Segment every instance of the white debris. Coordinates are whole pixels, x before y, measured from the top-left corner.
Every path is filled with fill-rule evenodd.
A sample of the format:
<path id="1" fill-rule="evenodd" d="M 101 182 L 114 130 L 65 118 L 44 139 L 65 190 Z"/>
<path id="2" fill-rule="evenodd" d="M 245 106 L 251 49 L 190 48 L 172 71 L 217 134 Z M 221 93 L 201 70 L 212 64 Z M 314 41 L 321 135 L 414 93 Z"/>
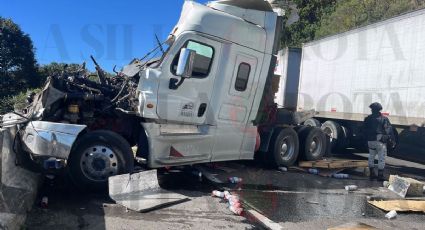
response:
<path id="1" fill-rule="evenodd" d="M 384 216 L 388 219 L 393 219 L 397 216 L 397 212 L 394 210 L 392 211 L 391 211 Z"/>

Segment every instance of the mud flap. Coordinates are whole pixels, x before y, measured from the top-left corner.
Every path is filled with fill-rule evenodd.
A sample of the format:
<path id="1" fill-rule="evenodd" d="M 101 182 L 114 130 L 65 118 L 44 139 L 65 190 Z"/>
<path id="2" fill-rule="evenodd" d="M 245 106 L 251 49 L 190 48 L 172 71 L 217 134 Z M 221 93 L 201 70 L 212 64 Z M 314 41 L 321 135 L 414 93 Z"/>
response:
<path id="1" fill-rule="evenodd" d="M 161 207 L 183 202 L 189 200 L 187 196 L 161 188 L 158 181 L 157 170 L 152 170 L 133 174 L 127 174 L 115 176 L 109 178 L 109 195 L 116 203 L 124 206 L 131 210 L 139 212 L 145 212 L 160 208 Z"/>
<path id="2" fill-rule="evenodd" d="M 27 211 L 29 211 L 34 203 L 39 186 L 40 176 L 15 165 L 16 155 L 13 151 L 13 140 L 15 132 L 13 126 L 12 128 L 0 129 L 0 176 L 1 180 L 0 187 L 0 229 L 21 229 L 25 219 Z"/>

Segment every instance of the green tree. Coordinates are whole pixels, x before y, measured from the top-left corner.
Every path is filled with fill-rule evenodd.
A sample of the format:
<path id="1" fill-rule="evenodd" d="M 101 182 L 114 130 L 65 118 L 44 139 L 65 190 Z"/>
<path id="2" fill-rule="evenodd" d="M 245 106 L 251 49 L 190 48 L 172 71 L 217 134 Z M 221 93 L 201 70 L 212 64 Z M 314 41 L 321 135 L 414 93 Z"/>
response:
<path id="1" fill-rule="evenodd" d="M 364 26 L 396 16 L 407 12 L 425 7 L 425 0 L 350 0 L 346 0 L 344 1 L 339 1 L 336 5 L 335 9 L 332 13 L 324 15 L 321 22 L 320 27 L 315 34 L 316 39 L 318 38 L 343 32 L 359 27 Z"/>
<path id="2" fill-rule="evenodd" d="M 337 0 L 293 0 L 291 4 L 296 4 L 297 10 L 291 12 L 289 7 L 285 8 L 287 12 L 287 17 L 292 13 L 298 13 L 299 17 L 298 21 L 292 24 L 285 27 L 282 37 L 282 42 L 284 46 L 297 47 L 301 47 L 301 44 L 315 39 L 316 30 L 319 29 L 322 17 L 333 12 L 334 11 Z"/>
<path id="3" fill-rule="evenodd" d="M 38 69 L 38 74 L 42 80 L 44 82 L 48 77 L 55 76 L 60 76 L 65 71 L 68 73 L 72 73 L 76 72 L 80 70 L 81 66 L 77 64 L 73 64 L 59 63 L 54 62 L 45 65 L 41 65 Z"/>
<path id="4" fill-rule="evenodd" d="M 13 95 L 25 90 L 27 88 L 36 87 L 40 84 L 40 80 L 37 74 L 37 64 L 34 55 L 34 48 L 31 40 L 28 34 L 23 33 L 20 27 L 11 20 L 0 17 L 0 89 L 1 87 L 0 98 Z"/>

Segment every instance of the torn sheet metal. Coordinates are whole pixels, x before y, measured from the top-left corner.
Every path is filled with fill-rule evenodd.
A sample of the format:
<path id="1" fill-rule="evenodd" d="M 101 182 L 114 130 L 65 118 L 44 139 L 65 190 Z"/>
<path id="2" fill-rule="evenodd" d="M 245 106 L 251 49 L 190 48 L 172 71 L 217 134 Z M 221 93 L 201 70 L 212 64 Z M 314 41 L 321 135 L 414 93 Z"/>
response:
<path id="1" fill-rule="evenodd" d="M 393 210 L 399 212 L 424 212 L 425 214 L 425 201 L 423 200 L 389 200 L 387 201 L 368 201 L 368 203 L 378 208 L 388 212 Z"/>
<path id="2" fill-rule="evenodd" d="M 129 174 L 114 176 L 109 178 L 109 196 L 117 203 L 126 207 L 131 210 L 139 212 L 145 212 L 169 205 L 183 202 L 189 200 L 187 196 L 161 188 L 158 181 L 157 170 L 152 170 L 130 175 Z"/>
<path id="3" fill-rule="evenodd" d="M 78 136 L 86 127 L 85 125 L 78 125 L 57 123 L 38 121 L 34 121 L 29 123 L 26 127 L 25 131 L 22 136 L 23 143 L 26 150 L 36 155 L 41 156 L 45 156 L 56 157 L 62 159 L 67 159 L 71 151 L 71 149 Z"/>

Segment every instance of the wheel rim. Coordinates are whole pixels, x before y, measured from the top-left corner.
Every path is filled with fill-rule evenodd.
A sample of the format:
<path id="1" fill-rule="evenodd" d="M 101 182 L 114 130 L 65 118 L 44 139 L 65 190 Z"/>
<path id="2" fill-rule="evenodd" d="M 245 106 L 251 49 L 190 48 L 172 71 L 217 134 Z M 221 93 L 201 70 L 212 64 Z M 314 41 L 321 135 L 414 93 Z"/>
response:
<path id="1" fill-rule="evenodd" d="M 294 146 L 291 143 L 291 139 L 288 137 L 287 137 L 283 139 L 281 147 L 280 153 L 282 160 L 287 161 L 291 160 L 295 152 L 294 150 Z"/>
<path id="2" fill-rule="evenodd" d="M 320 151 L 322 147 L 322 143 L 319 138 L 319 137 L 316 136 L 312 138 L 312 142 L 310 143 L 309 150 L 312 155 L 315 156 L 319 155 L 321 151 Z"/>
<path id="3" fill-rule="evenodd" d="M 84 175 L 89 179 L 95 181 L 105 181 L 109 177 L 118 174 L 118 160 L 116 155 L 110 148 L 105 146 L 97 145 L 86 149 L 83 154 L 80 161 L 80 166 Z"/>

